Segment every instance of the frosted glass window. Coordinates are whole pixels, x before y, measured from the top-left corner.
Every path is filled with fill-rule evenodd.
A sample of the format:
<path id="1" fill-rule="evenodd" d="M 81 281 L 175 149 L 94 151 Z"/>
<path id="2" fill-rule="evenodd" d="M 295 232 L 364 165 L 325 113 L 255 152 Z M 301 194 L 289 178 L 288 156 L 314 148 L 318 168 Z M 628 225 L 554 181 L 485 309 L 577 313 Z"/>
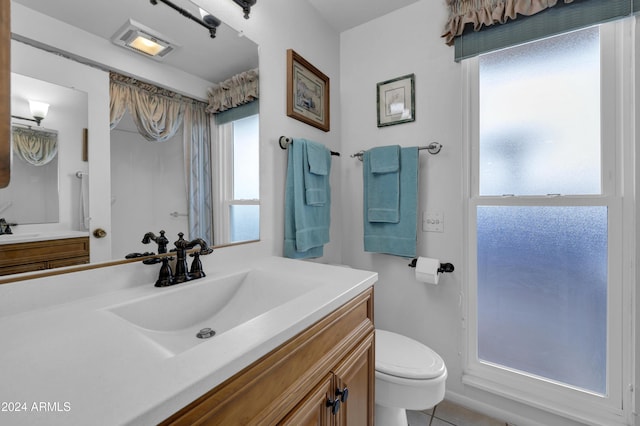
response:
<path id="1" fill-rule="evenodd" d="M 477 210 L 478 286 L 478 357 L 482 360 L 601 394 L 606 393 L 607 295 L 607 206 L 602 206 L 526 207 L 518 206 L 478 206 Z"/>
<path id="2" fill-rule="evenodd" d="M 231 212 L 230 217 L 231 230 L 230 233 L 230 242 L 234 242 L 255 240 L 259 239 L 259 205 L 230 205 Z"/>
<path id="3" fill-rule="evenodd" d="M 600 107 L 600 59 L 599 28 L 593 27 L 481 56 L 479 60 L 480 124 L 480 182 L 479 195 L 492 195 L 601 194 Z"/>
<path id="4" fill-rule="evenodd" d="M 234 146 L 234 176 L 233 199 L 259 199 L 259 115 L 254 115 L 233 122 Z"/>

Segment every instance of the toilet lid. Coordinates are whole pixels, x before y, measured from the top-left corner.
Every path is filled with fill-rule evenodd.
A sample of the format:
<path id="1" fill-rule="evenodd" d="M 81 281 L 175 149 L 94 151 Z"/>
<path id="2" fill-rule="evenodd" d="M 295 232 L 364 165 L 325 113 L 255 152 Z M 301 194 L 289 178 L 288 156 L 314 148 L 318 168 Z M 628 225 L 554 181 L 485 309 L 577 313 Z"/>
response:
<path id="1" fill-rule="evenodd" d="M 438 377 L 444 373 L 445 367 L 443 360 L 438 354 L 428 347 L 417 341 L 402 335 L 383 330 L 376 330 L 375 341 L 375 367 L 378 372 L 398 377 L 412 379 L 430 379 Z"/>

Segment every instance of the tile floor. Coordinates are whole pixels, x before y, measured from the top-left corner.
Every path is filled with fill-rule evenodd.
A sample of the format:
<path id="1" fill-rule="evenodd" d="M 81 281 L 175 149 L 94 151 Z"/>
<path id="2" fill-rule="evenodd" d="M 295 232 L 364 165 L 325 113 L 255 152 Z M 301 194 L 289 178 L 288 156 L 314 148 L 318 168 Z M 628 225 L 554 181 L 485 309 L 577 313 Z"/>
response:
<path id="1" fill-rule="evenodd" d="M 407 415 L 409 426 L 427 426 L 431 423 L 431 426 L 505 426 L 506 422 L 491 418 L 468 409 L 452 402 L 445 400 L 437 406 L 432 420 L 433 408 L 424 412 L 414 411 L 408 411 Z"/>

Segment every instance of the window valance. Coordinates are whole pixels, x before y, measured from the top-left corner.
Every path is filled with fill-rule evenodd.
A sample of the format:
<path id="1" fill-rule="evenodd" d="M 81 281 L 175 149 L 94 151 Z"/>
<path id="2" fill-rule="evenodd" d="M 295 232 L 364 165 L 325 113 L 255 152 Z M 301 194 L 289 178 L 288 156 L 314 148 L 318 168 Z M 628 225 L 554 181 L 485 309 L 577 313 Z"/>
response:
<path id="1" fill-rule="evenodd" d="M 58 133 L 54 131 L 42 130 L 27 128 L 23 128 L 14 126 L 12 129 L 13 149 L 14 153 L 23 160 L 34 166 L 42 166 L 47 164 L 53 160 L 57 154 L 58 150 L 58 142 L 57 144 Z"/>
<path id="2" fill-rule="evenodd" d="M 207 109 L 208 112 L 216 114 L 235 107 L 252 102 L 259 98 L 259 74 L 258 67 L 236 75 L 224 81 L 209 89 L 209 105 Z"/>
<path id="3" fill-rule="evenodd" d="M 446 0 L 449 10 L 449 18 L 443 36 L 448 44 L 454 44 L 456 61 L 488 52 L 547 37 L 628 16 L 640 9 L 640 0 L 467 0 Z"/>
<path id="4" fill-rule="evenodd" d="M 474 31 L 478 31 L 482 28 L 491 26 L 495 24 L 503 24 L 510 20 L 515 20 L 517 15 L 530 16 L 538 13 L 557 4 L 559 0 L 446 0 L 449 11 L 449 16 L 443 36 L 449 46 L 454 44 L 454 37 L 461 35 L 464 31 L 467 24 L 471 24 Z M 571 3 L 575 0 L 561 0 L 565 3 Z"/>

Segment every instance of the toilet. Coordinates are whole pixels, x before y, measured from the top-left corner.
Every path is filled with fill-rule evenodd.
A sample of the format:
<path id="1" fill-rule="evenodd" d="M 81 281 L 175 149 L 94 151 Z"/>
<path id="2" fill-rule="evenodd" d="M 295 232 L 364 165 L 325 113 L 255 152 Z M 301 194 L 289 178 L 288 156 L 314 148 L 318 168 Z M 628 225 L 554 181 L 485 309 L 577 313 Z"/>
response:
<path id="1" fill-rule="evenodd" d="M 413 339 L 393 332 L 376 329 L 375 341 L 375 426 L 408 426 L 406 410 L 425 410 L 433 407 L 443 400 L 445 391 L 445 383 L 447 376 L 447 370 L 443 360 L 438 354 L 428 347 Z"/>

